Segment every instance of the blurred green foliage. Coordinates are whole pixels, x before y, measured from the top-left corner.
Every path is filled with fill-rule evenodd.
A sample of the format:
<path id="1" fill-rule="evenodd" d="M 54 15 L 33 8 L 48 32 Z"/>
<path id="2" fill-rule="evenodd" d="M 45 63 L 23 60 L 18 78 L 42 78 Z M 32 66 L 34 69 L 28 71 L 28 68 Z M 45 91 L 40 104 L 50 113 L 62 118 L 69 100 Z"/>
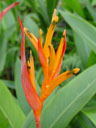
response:
<path id="1" fill-rule="evenodd" d="M 37 37 L 39 36 L 39 29 L 41 28 L 43 32 L 43 43 L 44 43 L 47 31 L 50 24 L 53 11 L 56 7 L 59 17 L 59 21 L 55 30 L 54 36 L 53 37 L 52 42 L 56 50 L 59 44 L 60 38 L 65 28 L 67 32 L 67 47 L 65 55 L 63 59 L 61 72 L 68 70 L 70 70 L 75 67 L 80 67 L 82 73 L 75 78 L 73 78 L 65 82 L 53 92 L 46 102 L 44 109 L 41 116 L 41 128 L 96 128 L 96 67 L 96 8 L 96 0 L 16 0 L 21 3 L 6 14 L 0 23 L 0 128 L 36 128 L 34 120 L 33 113 L 27 102 L 22 88 L 20 70 L 21 66 L 20 57 L 21 36 L 21 32 L 18 20 L 18 16 L 20 16 L 25 27 Z M 32 50 L 33 56 L 34 58 L 36 79 L 36 83 L 38 90 L 39 95 L 40 93 L 40 88 L 43 77 L 43 73 L 41 68 L 37 53 L 36 51 L 26 36 L 26 54 L 27 60 L 29 53 L 29 46 Z M 16 1 L 14 0 L 0 0 L 0 12 L 9 5 Z"/>

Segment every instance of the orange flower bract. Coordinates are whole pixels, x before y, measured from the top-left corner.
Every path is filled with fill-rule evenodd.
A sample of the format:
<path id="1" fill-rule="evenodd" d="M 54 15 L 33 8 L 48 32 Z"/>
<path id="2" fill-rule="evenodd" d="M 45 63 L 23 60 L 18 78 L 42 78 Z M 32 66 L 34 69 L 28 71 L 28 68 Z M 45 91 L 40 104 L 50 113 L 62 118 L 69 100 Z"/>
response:
<path id="1" fill-rule="evenodd" d="M 59 19 L 57 15 L 56 17 L 56 9 L 55 9 L 53 14 L 51 24 L 47 33 L 45 41 L 44 48 L 42 45 L 43 39 L 42 35 L 42 31 L 40 28 L 40 37 L 37 39 L 33 34 L 29 32 L 27 28 L 23 28 L 22 22 L 21 21 L 19 17 L 19 21 L 21 26 L 22 34 L 21 54 L 21 63 L 22 61 L 21 70 L 21 78 L 24 91 L 26 97 L 29 104 L 33 110 L 36 122 L 37 128 L 40 128 L 40 115 L 43 104 L 46 99 L 52 92 L 55 88 L 65 80 L 66 80 L 79 72 L 80 68 L 76 68 L 70 71 L 67 71 L 59 75 L 62 63 L 62 60 L 65 52 L 66 46 L 66 30 L 64 30 L 59 46 L 55 54 L 55 51 L 51 42 L 54 31 L 57 23 Z M 28 62 L 26 65 L 25 50 L 25 35 L 26 34 L 29 39 L 35 48 L 38 54 L 39 58 L 41 64 L 43 69 L 44 77 L 41 87 L 41 95 L 39 98 L 37 91 L 35 81 L 35 76 L 34 63 L 32 53 L 30 50 L 30 57 Z M 29 67 L 31 68 L 28 68 Z"/>

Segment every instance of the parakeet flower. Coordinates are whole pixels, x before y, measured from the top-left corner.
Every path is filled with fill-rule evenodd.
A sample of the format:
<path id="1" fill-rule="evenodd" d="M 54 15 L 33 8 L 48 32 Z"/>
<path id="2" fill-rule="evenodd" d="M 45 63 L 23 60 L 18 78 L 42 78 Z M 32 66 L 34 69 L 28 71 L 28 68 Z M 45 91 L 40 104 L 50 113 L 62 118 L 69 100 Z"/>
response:
<path id="1" fill-rule="evenodd" d="M 32 33 L 31 34 L 27 28 L 24 28 L 23 30 L 23 26 L 21 21 L 19 17 L 19 21 L 21 26 L 22 35 L 21 54 L 21 63 L 22 61 L 21 68 L 21 78 L 24 91 L 26 97 L 29 104 L 33 110 L 36 122 L 37 128 L 40 128 L 40 114 L 43 104 L 45 100 L 52 92 L 56 87 L 64 81 L 71 77 L 79 72 L 79 68 L 76 68 L 70 71 L 67 71 L 61 74 L 60 73 L 61 66 L 62 64 L 62 60 L 65 52 L 66 46 L 66 31 L 65 29 L 61 38 L 59 46 L 56 52 L 55 51 L 51 42 L 52 42 L 52 38 L 54 31 L 54 30 L 59 19 L 57 15 L 56 17 L 56 11 L 55 9 L 52 18 L 51 24 L 47 33 L 44 45 L 44 48 L 42 44 L 43 42 L 42 31 L 40 28 L 40 37 L 37 39 Z M 35 81 L 35 76 L 34 63 L 32 53 L 30 50 L 30 57 L 28 62 L 26 64 L 25 49 L 25 35 L 26 34 L 29 39 L 37 51 L 39 58 L 41 64 L 43 69 L 44 77 L 41 87 L 41 95 L 39 98 L 37 91 Z"/>
<path id="2" fill-rule="evenodd" d="M 0 14 L 0 21 L 6 13 L 12 8 L 19 4 L 19 2 L 16 2 L 12 4 L 3 10 Z"/>

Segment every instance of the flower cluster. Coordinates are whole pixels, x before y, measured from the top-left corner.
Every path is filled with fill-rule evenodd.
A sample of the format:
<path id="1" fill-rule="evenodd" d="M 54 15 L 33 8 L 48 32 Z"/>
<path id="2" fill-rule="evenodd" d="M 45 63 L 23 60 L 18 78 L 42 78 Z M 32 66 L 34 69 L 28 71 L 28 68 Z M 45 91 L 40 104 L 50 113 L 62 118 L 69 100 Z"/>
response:
<path id="1" fill-rule="evenodd" d="M 21 54 L 21 63 L 22 61 L 21 70 L 21 78 L 24 91 L 25 94 L 28 102 L 31 107 L 33 110 L 36 122 L 37 128 L 40 128 L 40 115 L 42 108 L 43 104 L 45 100 L 52 92 L 55 88 L 65 80 L 66 80 L 79 72 L 79 68 L 76 68 L 70 71 L 67 71 L 59 75 L 62 63 L 62 60 L 65 52 L 66 46 L 66 33 L 65 29 L 61 38 L 59 46 L 56 52 L 55 51 L 51 42 L 54 31 L 54 30 L 59 19 L 57 15 L 56 17 L 56 9 L 55 9 L 53 14 L 51 24 L 47 33 L 44 45 L 44 48 L 42 44 L 43 44 L 42 30 L 40 29 L 39 37 L 38 39 L 26 28 L 23 29 L 23 26 L 21 21 L 19 17 L 20 26 L 21 24 L 22 35 Z M 34 63 L 32 53 L 30 50 L 30 57 L 28 62 L 26 64 L 25 49 L 25 35 L 26 34 L 29 39 L 37 51 L 39 58 L 41 64 L 43 69 L 44 77 L 41 87 L 41 95 L 39 98 L 37 91 L 35 81 L 35 76 Z"/>
<path id="2" fill-rule="evenodd" d="M 56 9 L 55 9 L 53 14 L 51 24 L 47 33 L 44 45 L 44 48 L 42 44 L 43 44 L 42 30 L 40 28 L 39 38 L 37 39 L 27 28 L 23 28 L 23 25 L 21 20 L 19 17 L 19 21 L 21 28 L 22 34 L 21 53 L 21 78 L 24 91 L 26 98 L 29 104 L 33 110 L 36 122 L 36 124 L 37 128 L 40 128 L 40 115 L 44 102 L 46 99 L 52 92 L 56 87 L 64 81 L 73 76 L 73 75 L 78 73 L 80 69 L 78 68 L 72 69 L 74 70 L 63 72 L 65 73 L 60 74 L 61 64 L 62 66 L 62 60 L 65 52 L 66 46 L 66 33 L 65 29 L 61 38 L 59 46 L 56 52 L 55 51 L 51 42 L 52 41 L 52 37 L 57 23 L 59 19 L 57 15 L 56 14 Z M 35 78 L 34 59 L 33 61 L 32 51 L 30 51 L 30 57 L 28 61 L 29 62 L 26 62 L 25 49 L 25 33 L 37 51 L 39 58 L 41 64 L 43 69 L 44 77 L 41 87 L 41 96 L 39 97 L 36 87 Z M 0 14 L 0 21 L 6 13 L 7 12 L 12 8 L 19 4 L 17 3 L 19 2 L 15 2 L 7 8 L 3 10 Z"/>

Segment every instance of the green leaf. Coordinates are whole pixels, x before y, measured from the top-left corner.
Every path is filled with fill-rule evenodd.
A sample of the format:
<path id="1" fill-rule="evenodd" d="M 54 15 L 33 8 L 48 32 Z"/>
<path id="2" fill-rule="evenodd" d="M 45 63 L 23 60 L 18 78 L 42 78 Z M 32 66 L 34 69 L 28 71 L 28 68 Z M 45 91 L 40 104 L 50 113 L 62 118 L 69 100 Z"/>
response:
<path id="1" fill-rule="evenodd" d="M 15 85 L 13 81 L 7 80 L 2 80 L 7 87 L 10 88 L 15 89 Z"/>
<path id="2" fill-rule="evenodd" d="M 92 51 L 88 59 L 88 65 L 87 66 L 89 67 L 95 64 L 96 64 L 96 54 Z"/>
<path id="3" fill-rule="evenodd" d="M 80 4 L 78 0 L 62 0 L 65 4 L 66 7 L 66 4 L 69 8 L 76 12 L 82 17 L 84 17 L 83 9 L 82 9 Z M 74 3 L 75 3 L 75 4 L 74 5 Z"/>
<path id="4" fill-rule="evenodd" d="M 10 126 L 8 121 L 7 118 L 6 119 L 1 111 L 0 112 L 0 128 L 8 128 L 8 126 Z"/>
<path id="5" fill-rule="evenodd" d="M 48 13 L 50 17 L 50 21 L 51 20 L 53 12 L 57 5 L 59 0 L 46 0 Z M 51 7 L 51 8 L 50 9 L 50 7 Z"/>
<path id="6" fill-rule="evenodd" d="M 93 7 L 94 6 L 96 5 L 96 0 L 93 0 L 92 3 Z"/>
<path id="7" fill-rule="evenodd" d="M 37 25 L 31 17 L 30 15 L 26 15 L 28 16 L 24 16 L 24 27 L 28 28 L 31 33 L 33 33 L 37 38 L 39 35 L 39 29 Z"/>
<path id="8" fill-rule="evenodd" d="M 0 44 L 0 72 L 2 72 L 3 71 L 6 59 L 7 51 L 7 40 L 8 39 L 5 38 L 1 39 Z"/>
<path id="9" fill-rule="evenodd" d="M 96 126 L 96 105 L 94 110 L 94 108 L 88 109 L 84 109 L 82 112 L 92 121 L 95 126 Z"/>
<path id="10" fill-rule="evenodd" d="M 22 87 L 21 78 L 21 60 L 20 62 L 19 58 L 17 58 L 15 68 L 15 80 L 16 92 L 17 96 L 20 106 L 26 115 L 27 114 L 28 114 L 31 109 L 27 101 Z"/>
<path id="11" fill-rule="evenodd" d="M 80 0 L 80 2 L 84 5 L 85 5 L 92 17 L 95 22 L 96 20 L 96 12 L 94 8 L 92 6 L 90 0 Z"/>
<path id="12" fill-rule="evenodd" d="M 8 89 L 7 88 L 1 80 L 0 82 L 0 110 L 4 115 L 7 119 L 12 128 L 21 128 L 23 123 L 24 123 L 25 117 L 24 113 L 22 111 L 18 105 L 16 104 L 14 99 L 12 95 Z"/>
<path id="13" fill-rule="evenodd" d="M 78 52 L 80 56 L 84 67 L 86 68 L 86 66 L 88 62 L 88 58 L 90 54 L 90 48 L 86 42 L 85 42 L 83 38 L 82 40 L 82 38 L 78 33 L 74 32 L 74 34 L 75 44 Z"/>
<path id="14" fill-rule="evenodd" d="M 96 21 L 96 12 L 94 8 L 92 7 L 90 2 L 89 1 L 89 0 L 88 1 L 87 5 L 86 5 L 88 10 L 92 17 L 93 17 L 94 21 Z"/>
<path id="15" fill-rule="evenodd" d="M 41 127 L 44 128 L 65 128 L 76 114 L 84 107 L 96 92 L 96 65 L 93 66 L 82 73 L 70 82 L 59 91 L 58 92 L 52 99 L 45 107 L 42 112 L 41 117 Z"/>
<path id="16" fill-rule="evenodd" d="M 64 19 L 72 28 L 76 33 L 82 37 L 82 39 L 86 40 L 86 44 L 87 42 L 88 44 L 92 50 L 96 53 L 96 35 L 95 37 L 96 33 L 96 28 L 80 17 L 78 16 L 76 16 L 71 13 L 67 11 L 60 11 L 59 9 L 60 14 L 62 15 Z"/>
<path id="17" fill-rule="evenodd" d="M 5 35 L 8 39 L 12 38 L 13 33 L 16 32 L 16 22 L 13 14 L 12 11 L 9 11 L 9 13 L 8 11 L 4 17 L 1 22 L 2 24 L 3 29 L 5 33 Z"/>
<path id="18" fill-rule="evenodd" d="M 45 6 L 44 0 L 37 0 L 37 2 L 38 2 L 40 7 L 41 13 L 46 23 L 49 24 L 49 18 L 46 7 Z"/>
<path id="19" fill-rule="evenodd" d="M 95 127 L 92 123 L 84 114 L 80 112 L 78 116 L 78 119 L 75 121 L 79 120 L 77 121 L 79 122 L 81 127 L 84 128 L 95 128 Z M 76 121 L 76 123 L 77 123 L 77 122 Z"/>
<path id="20" fill-rule="evenodd" d="M 64 60 L 62 62 L 62 68 L 63 72 L 65 70 L 70 70 L 70 66 L 72 68 L 77 67 L 81 68 L 81 60 L 79 56 L 75 53 L 74 54 L 70 53 L 72 54 L 65 54 L 64 56 Z"/>
<path id="21" fill-rule="evenodd" d="M 23 128 L 32 128 L 32 127 L 36 128 L 35 120 L 32 109 L 27 116 L 27 117 L 23 125 Z"/>

